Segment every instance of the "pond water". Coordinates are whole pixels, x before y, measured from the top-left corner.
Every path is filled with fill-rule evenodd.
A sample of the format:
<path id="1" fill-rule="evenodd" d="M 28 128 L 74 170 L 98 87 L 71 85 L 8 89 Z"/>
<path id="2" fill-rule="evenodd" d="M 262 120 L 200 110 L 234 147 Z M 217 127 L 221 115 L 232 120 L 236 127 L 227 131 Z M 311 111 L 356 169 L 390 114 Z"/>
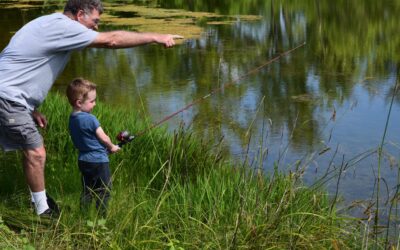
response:
<path id="1" fill-rule="evenodd" d="M 195 24 L 203 30 L 199 37 L 187 39 L 174 48 L 167 49 L 154 45 L 121 50 L 89 49 L 73 54 L 70 62 L 52 89 L 64 93 L 66 84 L 74 77 L 82 76 L 95 82 L 99 85 L 98 96 L 101 101 L 111 105 L 128 107 L 129 112 L 138 113 L 143 117 L 149 116 L 152 122 L 156 122 L 220 87 L 218 92 L 164 123 L 171 132 L 182 123 L 201 138 L 215 144 L 223 138 L 224 149 L 232 155 L 238 165 L 247 157 L 253 167 L 262 169 L 267 172 L 272 171 L 275 166 L 284 171 L 297 167 L 304 168 L 304 181 L 310 185 L 327 173 L 333 177 L 327 184 L 328 189 L 333 195 L 337 188 L 346 201 L 372 198 L 378 170 L 388 188 L 381 188 L 384 196 L 392 195 L 398 182 L 398 168 L 400 157 L 400 94 L 393 91 L 398 79 L 400 38 L 398 26 L 399 1 L 327 1 L 289 1 L 255 0 L 216 1 L 193 1 L 166 0 L 162 1 L 138 1 L 142 5 L 202 12 L 208 12 L 231 16 L 233 21 L 226 23 L 197 20 Z M 58 7 L 35 3 L 35 8 L 0 4 L 0 49 L 5 47 L 13 33 L 30 20 L 43 14 L 55 11 Z M 250 74 L 252 70 L 280 54 L 305 42 L 305 45 Z M 243 21 L 240 15 L 257 15 L 259 19 L 252 21 Z M 383 157 L 380 162 L 376 152 L 384 138 Z M 116 29 L 116 27 L 103 25 L 100 30 Z M 340 182 L 337 186 L 337 174 L 341 168 Z M 134 19 L 137 13 L 123 16 Z"/>

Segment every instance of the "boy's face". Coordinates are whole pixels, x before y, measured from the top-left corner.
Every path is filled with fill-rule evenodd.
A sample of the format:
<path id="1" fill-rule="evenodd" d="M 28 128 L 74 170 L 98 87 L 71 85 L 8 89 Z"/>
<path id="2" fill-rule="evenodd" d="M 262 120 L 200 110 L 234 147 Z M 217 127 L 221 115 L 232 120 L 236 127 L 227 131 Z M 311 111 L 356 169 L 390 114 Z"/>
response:
<path id="1" fill-rule="evenodd" d="M 91 113 L 96 104 L 96 90 L 93 90 L 89 92 L 88 93 L 86 100 L 82 102 L 81 100 L 78 100 L 78 103 L 80 107 L 80 110 L 83 112 Z"/>

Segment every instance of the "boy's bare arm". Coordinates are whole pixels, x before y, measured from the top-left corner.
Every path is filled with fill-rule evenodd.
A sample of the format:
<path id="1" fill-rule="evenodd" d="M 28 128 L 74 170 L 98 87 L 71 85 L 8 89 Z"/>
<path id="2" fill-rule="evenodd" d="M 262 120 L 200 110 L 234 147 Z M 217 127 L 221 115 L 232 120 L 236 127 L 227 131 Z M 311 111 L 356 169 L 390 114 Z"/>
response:
<path id="1" fill-rule="evenodd" d="M 110 152 L 113 153 L 117 152 L 120 148 L 120 147 L 112 143 L 111 139 L 109 137 L 100 126 L 96 130 L 96 135 L 98 139 L 99 139 L 101 143 L 105 145 Z"/>

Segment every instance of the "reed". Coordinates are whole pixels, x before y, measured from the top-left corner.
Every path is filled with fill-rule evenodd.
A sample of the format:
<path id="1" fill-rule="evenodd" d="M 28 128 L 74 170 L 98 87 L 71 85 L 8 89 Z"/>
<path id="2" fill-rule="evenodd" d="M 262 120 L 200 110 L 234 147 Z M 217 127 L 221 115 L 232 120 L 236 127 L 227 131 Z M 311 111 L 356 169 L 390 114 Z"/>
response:
<path id="1" fill-rule="evenodd" d="M 52 93 L 41 108 L 42 113 L 48 114 L 49 126 L 44 134 L 48 155 L 46 170 L 47 189 L 61 205 L 62 213 L 59 221 L 40 221 L 27 204 L 29 200 L 27 189 L 23 184 L 11 190 L 7 185 L 11 182 L 0 182 L 2 199 L 0 207 L 0 228 L 4 229 L 0 235 L 0 248 L 14 248 L 35 247 L 39 249 L 237 249 L 241 248 L 258 249 L 274 248 L 279 249 L 351 249 L 359 247 L 362 241 L 362 224 L 337 214 L 335 205 L 331 205 L 326 193 L 321 187 L 317 190 L 308 188 L 303 184 L 299 174 L 292 172 L 286 174 L 279 172 L 277 166 L 274 173 L 267 174 L 249 167 L 247 163 L 237 163 L 222 155 L 218 147 L 210 147 L 206 141 L 200 141 L 181 128 L 171 136 L 161 128 L 154 129 L 128 144 L 118 153 L 110 157 L 113 174 L 113 188 L 109 212 L 106 218 L 99 218 L 94 208 L 88 214 L 81 214 L 78 204 L 81 186 L 77 166 L 77 155 L 68 136 L 67 123 L 70 110 L 65 98 Z M 127 129 L 133 133 L 144 129 L 145 125 L 133 114 L 122 108 L 112 108 L 100 103 L 94 110 L 107 134 L 116 135 L 120 130 Z M 8 165 L 19 166 L 15 161 L 19 154 L 2 155 L 2 169 Z M 22 173 L 6 172 L 11 176 L 16 175 L 18 181 L 22 181 Z"/>
<path id="2" fill-rule="evenodd" d="M 380 175 L 382 156 L 383 147 L 385 142 L 387 130 L 389 122 L 394 101 L 398 91 L 399 83 L 399 79 L 397 75 L 395 82 L 392 95 L 387 117 L 385 123 L 385 127 L 380 146 L 379 147 L 378 162 L 378 166 L 377 189 L 377 196 L 376 200 L 377 200 L 376 214 L 375 223 L 375 227 L 378 228 L 379 214 L 379 203 L 380 179 Z M 387 223 L 386 224 L 385 245 L 385 249 L 389 247 L 390 237 L 389 239 L 390 226 L 392 222 L 392 214 L 393 206 L 398 204 L 397 203 L 399 192 L 400 182 L 399 184 L 399 180 L 395 192 L 389 203 Z"/>

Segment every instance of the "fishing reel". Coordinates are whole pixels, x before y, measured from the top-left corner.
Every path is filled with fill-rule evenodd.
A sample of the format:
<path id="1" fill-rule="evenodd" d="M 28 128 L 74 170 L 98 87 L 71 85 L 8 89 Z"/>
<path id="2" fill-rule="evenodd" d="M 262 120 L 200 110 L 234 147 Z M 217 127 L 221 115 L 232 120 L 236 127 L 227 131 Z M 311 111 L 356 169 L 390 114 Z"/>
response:
<path id="1" fill-rule="evenodd" d="M 126 144 L 130 142 L 134 139 L 134 136 L 132 135 L 130 135 L 129 131 L 125 130 L 120 132 L 119 132 L 117 136 L 117 140 L 119 141 L 118 146 L 121 147 Z"/>

